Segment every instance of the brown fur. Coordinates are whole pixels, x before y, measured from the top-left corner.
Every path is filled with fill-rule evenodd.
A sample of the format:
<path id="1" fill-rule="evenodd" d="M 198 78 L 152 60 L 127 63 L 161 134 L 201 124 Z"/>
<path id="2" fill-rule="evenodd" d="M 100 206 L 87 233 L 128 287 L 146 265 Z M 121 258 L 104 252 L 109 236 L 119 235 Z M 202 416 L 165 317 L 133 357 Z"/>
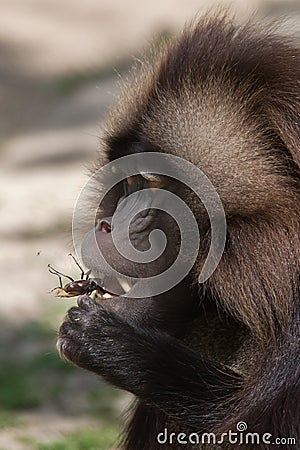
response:
<path id="1" fill-rule="evenodd" d="M 206 286 L 221 308 L 243 323 L 250 332 L 244 345 L 237 351 L 232 344 L 231 357 L 245 374 L 251 361 L 264 362 L 270 339 L 276 348 L 279 334 L 289 328 L 292 313 L 299 301 L 299 274 L 300 248 L 299 233 L 300 97 L 300 56 L 299 43 L 289 37 L 283 37 L 270 28 L 247 25 L 238 27 L 228 18 L 219 16 L 202 18 L 196 25 L 187 28 L 179 38 L 161 50 L 155 63 L 145 64 L 142 71 L 126 94 L 118 110 L 114 110 L 107 129 L 107 141 L 113 158 L 115 142 L 120 149 L 126 137 L 144 137 L 154 149 L 182 156 L 200 167 L 213 183 L 221 198 L 228 218 L 228 239 L 226 251 L 217 269 Z M 211 341 L 205 343 L 203 336 L 197 335 L 198 349 L 209 349 L 223 346 L 224 337 L 207 335 Z M 195 268 L 195 280 L 204 260 L 200 258 Z M 256 342 L 256 357 L 253 352 L 249 342 Z M 230 339 L 230 330 L 228 326 L 225 339 Z M 209 322 L 206 331 L 211 328 L 213 322 Z"/>
<path id="2" fill-rule="evenodd" d="M 274 437 L 300 437 L 299 422 L 299 338 L 300 184 L 300 46 L 295 39 L 282 36 L 271 28 L 250 25 L 238 26 L 225 16 L 205 17 L 185 30 L 180 37 L 162 47 L 154 59 L 142 66 L 141 73 L 134 71 L 131 86 L 125 88 L 120 104 L 111 113 L 103 143 L 106 153 L 99 158 L 99 165 L 131 152 L 133 143 L 142 142 L 145 150 L 173 153 L 194 163 L 207 175 L 219 194 L 226 213 L 228 232 L 225 251 L 217 269 L 205 285 L 199 287 L 197 319 L 184 322 L 178 293 L 166 315 L 183 319 L 177 342 L 163 334 L 158 338 L 155 330 L 148 340 L 147 322 L 152 311 L 168 304 L 161 299 L 142 302 L 126 300 L 126 305 L 120 300 L 118 314 L 141 327 L 133 330 L 124 323 L 125 334 L 121 334 L 122 321 L 112 316 L 106 322 L 117 320 L 119 325 L 109 331 L 117 330 L 122 336 L 110 337 L 105 342 L 117 347 L 89 346 L 91 354 L 81 358 L 81 353 L 64 344 L 64 353 L 78 364 L 104 376 L 109 381 L 136 394 L 140 398 L 126 433 L 125 444 L 126 450 L 157 450 L 156 436 L 167 424 L 170 430 L 187 431 L 194 427 L 217 433 L 235 428 L 237 421 L 245 420 L 251 432 L 272 433 Z M 202 355 L 211 359 L 203 365 L 212 371 L 210 386 L 225 390 L 225 395 L 205 401 L 209 388 L 201 392 L 200 403 L 194 400 L 194 386 L 202 386 L 208 371 L 193 374 L 194 367 L 203 362 Z M 203 245 L 191 276 L 191 284 L 195 286 L 204 261 L 209 235 L 200 206 L 191 197 L 190 201 L 200 226 L 204 231 Z M 169 368 L 159 351 L 171 348 L 175 351 L 168 353 L 170 367 L 182 367 L 184 385 L 177 385 L 181 372 L 165 378 Z M 122 340 L 122 362 L 129 375 L 119 382 L 119 366 L 118 339 Z M 142 386 L 139 376 L 146 377 L 148 371 L 135 371 L 141 361 L 151 374 Z M 95 342 L 100 342 L 101 327 L 94 324 Z M 185 292 L 186 307 L 194 302 L 194 295 Z M 288 445 L 282 447 L 261 445 L 259 449 L 296 448 Z M 187 344 L 187 359 L 182 362 L 182 344 Z M 152 354 L 155 338 L 160 343 Z M 143 348 L 141 359 L 134 353 Z M 169 449 L 184 448 L 173 444 Z M 158 390 L 148 393 L 152 385 Z M 109 358 L 101 356 L 106 350 Z M 254 445 L 241 448 L 258 448 Z M 233 390 L 227 395 L 228 386 Z"/>

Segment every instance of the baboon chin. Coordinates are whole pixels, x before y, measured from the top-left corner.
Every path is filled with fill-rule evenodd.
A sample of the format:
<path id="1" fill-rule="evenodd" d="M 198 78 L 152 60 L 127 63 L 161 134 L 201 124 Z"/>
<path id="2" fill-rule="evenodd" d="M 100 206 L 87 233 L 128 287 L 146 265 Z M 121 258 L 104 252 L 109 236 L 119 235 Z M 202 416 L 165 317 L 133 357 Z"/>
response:
<path id="1" fill-rule="evenodd" d="M 59 347 L 62 354 L 72 362 L 103 377 L 106 381 L 135 395 L 136 401 L 120 447 L 127 450 L 143 450 L 188 448 L 224 449 L 296 449 L 300 444 L 299 318 L 300 204 L 299 173 L 300 155 L 300 43 L 265 26 L 237 25 L 225 15 L 206 16 L 184 30 L 180 36 L 162 46 L 151 59 L 133 71 L 132 82 L 125 88 L 119 104 L 109 114 L 96 168 L 125 156 L 157 152 L 180 157 L 199 168 L 212 183 L 223 205 L 227 227 L 225 247 L 217 268 L 204 283 L 197 282 L 209 248 L 211 237 L 209 216 L 195 193 L 172 178 L 142 171 L 114 187 L 99 206 L 99 193 L 105 189 L 105 183 L 95 181 L 91 197 L 98 210 L 94 230 L 95 242 L 86 237 L 82 245 L 82 260 L 95 273 L 105 272 L 94 250 L 98 246 L 115 270 L 136 278 L 153 276 L 163 271 L 176 260 L 181 235 L 175 221 L 163 211 L 148 204 L 130 203 L 129 195 L 147 188 L 153 197 L 159 189 L 181 198 L 193 212 L 201 237 L 196 260 L 188 274 L 166 292 L 142 298 L 131 298 L 120 293 L 92 298 L 86 294 L 78 298 L 78 306 L 70 309 L 59 333 Z M 130 235 L 134 246 L 142 252 L 149 249 L 149 235 L 155 229 L 162 229 L 168 239 L 165 252 L 152 263 L 136 263 L 119 255 L 114 245 L 112 219 L 121 200 L 125 211 L 138 207 L 143 213 L 136 214 L 130 226 Z M 256 439 L 231 442 L 228 437 L 229 431 L 236 432 L 238 422 L 245 422 L 248 432 L 257 434 Z M 203 433 L 214 433 L 218 444 L 202 440 Z M 113 225 L 122 233 L 122 223 Z"/>

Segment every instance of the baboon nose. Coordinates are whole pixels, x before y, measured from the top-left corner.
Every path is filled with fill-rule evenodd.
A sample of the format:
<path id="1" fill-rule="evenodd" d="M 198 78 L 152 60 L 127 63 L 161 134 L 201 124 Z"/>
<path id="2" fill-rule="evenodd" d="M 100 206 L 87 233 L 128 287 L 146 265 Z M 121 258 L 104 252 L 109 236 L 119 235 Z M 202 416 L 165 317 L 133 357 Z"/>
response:
<path id="1" fill-rule="evenodd" d="M 110 233 L 111 231 L 111 217 L 105 217 L 107 218 L 103 218 L 98 221 L 97 230 L 98 230 L 105 233 Z"/>

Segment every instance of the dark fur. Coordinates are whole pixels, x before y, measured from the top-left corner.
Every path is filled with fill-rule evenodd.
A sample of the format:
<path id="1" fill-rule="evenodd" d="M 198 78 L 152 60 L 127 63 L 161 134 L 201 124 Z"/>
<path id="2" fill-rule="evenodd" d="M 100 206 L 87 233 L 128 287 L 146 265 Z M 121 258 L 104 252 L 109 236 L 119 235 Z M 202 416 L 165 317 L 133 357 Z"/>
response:
<path id="1" fill-rule="evenodd" d="M 237 421 L 246 421 L 250 432 L 271 433 L 274 437 L 294 437 L 300 446 L 299 317 L 299 268 L 300 246 L 299 240 L 300 92 L 300 52 L 298 43 L 271 30 L 258 29 L 250 25 L 236 27 L 228 18 L 205 18 L 185 31 L 181 37 L 161 50 L 157 62 L 145 66 L 142 74 L 130 91 L 126 90 L 119 108 L 114 110 L 108 126 L 105 141 L 107 159 L 113 159 L 131 152 L 133 143 L 139 142 L 142 151 L 157 150 L 182 156 L 200 167 L 212 181 L 222 199 L 228 222 L 228 238 L 225 252 L 216 271 L 200 291 L 196 293 L 195 284 L 204 259 L 201 252 L 193 272 L 182 284 L 182 290 L 175 290 L 162 299 L 149 299 L 120 302 L 117 309 L 108 303 L 97 304 L 85 296 L 80 299 L 78 308 L 71 309 L 60 331 L 60 349 L 65 356 L 80 366 L 97 373 L 113 384 L 136 395 L 138 402 L 132 419 L 128 426 L 124 443 L 126 450 L 153 450 L 161 447 L 156 442 L 156 434 L 168 426 L 170 432 L 213 431 L 217 433 L 236 429 Z M 270 446 L 260 444 L 259 449 L 295 449 L 294 445 Z M 175 444 L 163 448 L 184 448 Z M 201 213 L 196 214 L 201 226 Z M 258 447 L 242 445 L 242 449 Z"/>

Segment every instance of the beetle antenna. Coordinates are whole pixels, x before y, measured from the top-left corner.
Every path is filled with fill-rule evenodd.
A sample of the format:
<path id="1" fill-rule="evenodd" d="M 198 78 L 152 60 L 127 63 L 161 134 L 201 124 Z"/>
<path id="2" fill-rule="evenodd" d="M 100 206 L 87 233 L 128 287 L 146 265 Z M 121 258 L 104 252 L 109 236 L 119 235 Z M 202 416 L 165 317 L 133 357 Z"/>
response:
<path id="1" fill-rule="evenodd" d="M 48 269 L 50 273 L 56 275 L 60 278 L 62 276 L 68 279 L 73 282 L 74 280 L 73 278 L 60 272 L 52 267 L 49 263 L 48 265 Z M 61 280 L 60 281 L 61 283 Z"/>
<path id="2" fill-rule="evenodd" d="M 84 278 L 85 273 L 83 269 L 79 263 L 74 256 L 70 253 L 69 252 L 69 256 L 71 256 L 71 257 L 80 270 L 81 272 L 81 279 L 85 279 Z"/>

